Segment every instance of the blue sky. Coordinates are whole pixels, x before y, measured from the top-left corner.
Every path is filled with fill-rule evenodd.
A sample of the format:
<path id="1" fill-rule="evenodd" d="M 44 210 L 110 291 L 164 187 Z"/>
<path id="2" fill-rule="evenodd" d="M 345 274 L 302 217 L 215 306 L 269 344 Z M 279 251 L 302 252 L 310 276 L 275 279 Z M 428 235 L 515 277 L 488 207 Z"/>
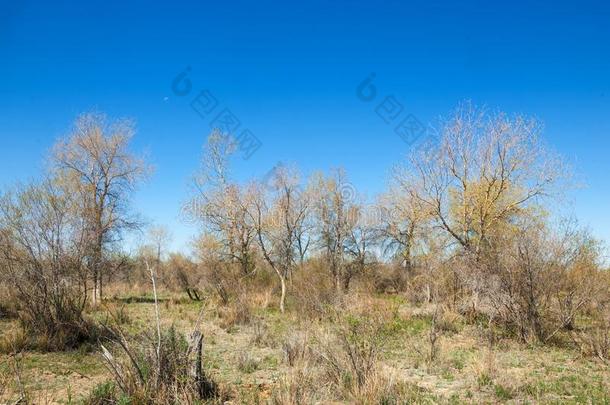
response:
<path id="1" fill-rule="evenodd" d="M 172 227 L 176 248 L 184 247 L 196 230 L 178 219 L 181 204 L 187 199 L 189 179 L 197 167 L 211 117 L 201 118 L 188 104 L 202 90 L 207 89 L 218 101 L 217 111 L 227 107 L 263 144 L 249 160 L 236 160 L 235 173 L 240 178 L 262 176 L 278 162 L 296 162 L 304 172 L 343 166 L 358 190 L 372 195 L 384 189 L 389 169 L 403 158 L 410 148 L 375 112 L 375 104 L 392 94 L 408 112 L 426 124 L 447 113 L 463 100 L 513 113 L 533 115 L 545 122 L 545 139 L 573 164 L 585 187 L 569 193 L 567 211 L 574 214 L 598 236 L 610 241 L 610 4 L 606 3 L 572 2 L 521 3 L 463 2 L 341 1 L 331 2 L 173 2 L 162 5 L 155 2 L 2 2 L 0 12 L 0 187 L 38 176 L 43 167 L 43 158 L 55 140 L 67 132 L 74 117 L 94 108 L 116 117 L 133 117 L 139 125 L 133 148 L 147 152 L 157 171 L 134 197 L 134 206 L 145 218 Z M 374 71 L 377 99 L 367 104 L 355 96 L 358 84 Z M 181 97 L 172 92 L 172 80 L 189 66 L 192 93 Z"/>

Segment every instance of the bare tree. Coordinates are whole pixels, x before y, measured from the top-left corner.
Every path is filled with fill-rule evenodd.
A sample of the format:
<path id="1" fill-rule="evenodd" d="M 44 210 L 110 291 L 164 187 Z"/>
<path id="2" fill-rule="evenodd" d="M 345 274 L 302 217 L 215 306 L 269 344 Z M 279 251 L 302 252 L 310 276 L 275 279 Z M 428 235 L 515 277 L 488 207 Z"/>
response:
<path id="1" fill-rule="evenodd" d="M 90 113 L 79 116 L 70 134 L 55 145 L 51 161 L 56 175 L 61 182 L 80 198 L 73 208 L 86 220 L 86 239 L 88 243 L 88 262 L 92 277 L 93 287 L 92 299 L 95 306 L 102 296 L 102 280 L 104 265 L 105 251 L 110 244 L 120 238 L 123 231 L 137 225 L 129 210 L 129 202 L 132 194 L 138 183 L 149 174 L 150 169 L 144 162 L 129 151 L 129 142 L 134 133 L 134 125 L 127 120 L 108 121 L 104 114 Z"/>
<path id="2" fill-rule="evenodd" d="M 427 230 L 430 217 L 418 199 L 414 198 L 410 191 L 411 184 L 400 185 L 402 179 L 399 174 L 396 178 L 396 184 L 385 194 L 380 197 L 378 202 L 379 222 L 377 229 L 377 233 L 383 248 L 384 253 L 398 260 L 408 275 L 414 267 L 414 257 L 417 248 L 422 246 Z"/>
<path id="3" fill-rule="evenodd" d="M 376 240 L 376 225 L 377 218 L 367 218 L 364 212 L 362 205 L 352 206 L 348 215 L 349 226 L 347 227 L 348 231 L 344 246 L 344 251 L 346 256 L 345 267 L 343 274 L 343 289 L 346 293 L 349 289 L 352 278 L 359 274 L 363 274 L 369 266 L 377 261 L 372 248 Z"/>
<path id="4" fill-rule="evenodd" d="M 203 226 L 205 232 L 212 233 L 222 246 L 220 251 L 226 261 L 238 263 L 243 274 L 248 275 L 255 270 L 255 255 L 253 250 L 256 234 L 248 221 L 248 207 L 253 197 L 250 190 L 230 180 L 229 165 L 230 158 L 235 151 L 234 140 L 215 131 L 208 138 L 205 148 L 201 171 L 195 176 L 194 183 L 196 193 L 188 205 L 187 214 L 194 218 Z"/>
<path id="5" fill-rule="evenodd" d="M 158 225 L 149 228 L 148 232 L 148 236 L 149 242 L 152 246 L 155 252 L 155 259 L 157 266 L 161 266 L 162 259 L 164 254 L 167 250 L 172 238 L 169 230 L 166 226 Z"/>
<path id="6" fill-rule="evenodd" d="M 283 167 L 275 171 L 272 181 L 272 191 L 261 185 L 255 186 L 257 192 L 250 209 L 250 217 L 255 228 L 260 248 L 264 258 L 269 265 L 276 273 L 280 281 L 281 290 L 280 303 L 280 311 L 284 312 L 287 289 L 286 282 L 287 277 L 296 265 L 300 255 L 297 239 L 309 210 L 308 201 L 300 192 L 298 184 L 299 178 L 297 171 Z"/>
<path id="7" fill-rule="evenodd" d="M 342 291 L 342 281 L 345 277 L 345 252 L 346 244 L 354 223 L 349 217 L 355 208 L 350 200 L 351 196 L 345 192 L 345 188 L 348 184 L 344 170 L 337 170 L 329 178 L 319 173 L 313 181 L 313 186 L 315 190 L 315 212 L 317 243 L 328 262 L 335 287 L 338 292 Z"/>
<path id="8" fill-rule="evenodd" d="M 520 116 L 510 117 L 505 114 L 487 114 L 469 104 L 463 104 L 453 116 L 442 124 L 439 135 L 439 146 L 421 150 L 410 157 L 410 165 L 402 174 L 401 184 L 410 189 L 410 193 L 435 220 L 438 226 L 452 236 L 455 242 L 468 251 L 477 255 L 490 245 L 493 235 L 514 217 L 525 213 L 539 202 L 539 198 L 547 196 L 552 192 L 562 173 L 562 162 L 545 149 L 540 140 L 541 125 L 537 121 Z"/>

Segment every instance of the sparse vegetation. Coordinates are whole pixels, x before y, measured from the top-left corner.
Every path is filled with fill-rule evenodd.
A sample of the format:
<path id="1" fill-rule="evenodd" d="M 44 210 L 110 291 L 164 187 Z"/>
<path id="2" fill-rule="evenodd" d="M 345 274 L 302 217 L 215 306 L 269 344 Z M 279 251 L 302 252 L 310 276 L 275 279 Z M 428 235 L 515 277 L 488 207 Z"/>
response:
<path id="1" fill-rule="evenodd" d="M 76 123 L 80 131 L 54 148 L 54 164 L 48 179 L 4 193 L 0 201 L 0 403 L 20 401 L 41 402 L 81 401 L 87 404 L 145 404 L 210 402 L 296 404 L 343 402 L 367 404 L 492 402 L 608 403 L 610 388 L 610 315 L 610 278 L 604 266 L 604 246 L 572 222 L 558 219 L 549 207 L 566 174 L 560 159 L 540 144 L 540 124 L 527 118 L 489 115 L 466 103 L 439 127 L 439 143 L 417 151 L 395 170 L 390 187 L 372 206 L 353 190 L 342 170 L 305 179 L 294 167 L 276 167 L 265 181 L 238 182 L 230 176 L 230 159 L 236 147 L 231 138 L 215 130 L 206 144 L 202 168 L 195 177 L 195 193 L 186 211 L 202 228 L 190 255 L 169 251 L 169 230 L 153 226 L 136 253 L 124 253 L 115 243 L 123 232 L 141 225 L 128 215 L 129 195 L 149 169 L 127 149 L 132 126 L 106 124 L 99 116 L 85 116 Z"/>

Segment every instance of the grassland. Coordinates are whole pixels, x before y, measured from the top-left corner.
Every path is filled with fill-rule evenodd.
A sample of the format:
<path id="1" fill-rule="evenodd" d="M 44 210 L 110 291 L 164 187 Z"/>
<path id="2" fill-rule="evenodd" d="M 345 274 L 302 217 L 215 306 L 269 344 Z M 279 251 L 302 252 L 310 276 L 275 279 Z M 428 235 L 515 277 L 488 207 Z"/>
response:
<path id="1" fill-rule="evenodd" d="M 333 402 L 367 402 L 349 391 L 339 392 L 328 380 L 323 367 L 315 359 L 328 353 L 343 325 L 348 325 L 355 319 L 371 321 L 375 326 L 378 350 L 375 369 L 381 378 L 378 383 L 384 386 L 400 387 L 402 401 L 420 403 L 610 403 L 610 369 L 608 364 L 581 356 L 568 345 L 544 346 L 521 344 L 507 336 L 499 335 L 491 347 L 482 328 L 471 322 L 467 323 L 457 314 L 445 313 L 441 319 L 434 360 L 430 355 L 430 329 L 432 325 L 432 309 L 426 306 L 416 307 L 395 296 L 360 296 L 354 293 L 346 304 L 350 311 L 329 310 L 328 315 L 306 319 L 290 309 L 284 315 L 268 303 L 252 309 L 245 317 L 235 316 L 236 307 L 223 309 L 210 302 L 193 302 L 177 297 L 163 296 L 160 305 L 162 323 L 187 334 L 202 313 L 204 339 L 204 359 L 206 372 L 226 390 L 230 403 L 286 403 L 292 401 L 328 403 Z M 3 389 L 0 403 L 13 403 L 23 390 L 32 403 L 82 403 L 94 388 L 101 389 L 110 376 L 95 345 L 81 347 L 78 351 L 51 353 L 24 352 L 0 355 L 0 385 Z M 104 307 L 89 315 L 102 321 L 114 317 L 119 319 L 126 334 L 135 336 L 149 329 L 154 320 L 154 305 L 149 296 L 123 296 L 107 301 Z M 15 321 L 3 320 L 0 324 L 0 339 L 7 343 L 20 331 Z"/>

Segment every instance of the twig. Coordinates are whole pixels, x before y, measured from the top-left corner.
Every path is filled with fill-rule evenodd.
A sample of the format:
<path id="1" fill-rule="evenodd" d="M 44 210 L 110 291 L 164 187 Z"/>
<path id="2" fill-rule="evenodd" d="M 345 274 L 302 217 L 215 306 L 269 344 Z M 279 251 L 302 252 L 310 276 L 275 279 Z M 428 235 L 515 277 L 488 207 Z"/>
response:
<path id="1" fill-rule="evenodd" d="M 146 260 L 146 266 L 149 271 L 152 282 L 154 299 L 156 319 L 157 335 L 157 349 L 156 353 L 158 362 L 160 361 L 161 337 L 160 314 L 159 312 L 158 299 L 156 287 L 156 282 L 154 274 L 154 270 L 149 264 L 148 260 Z M 160 362 L 159 365 L 160 367 Z"/>

